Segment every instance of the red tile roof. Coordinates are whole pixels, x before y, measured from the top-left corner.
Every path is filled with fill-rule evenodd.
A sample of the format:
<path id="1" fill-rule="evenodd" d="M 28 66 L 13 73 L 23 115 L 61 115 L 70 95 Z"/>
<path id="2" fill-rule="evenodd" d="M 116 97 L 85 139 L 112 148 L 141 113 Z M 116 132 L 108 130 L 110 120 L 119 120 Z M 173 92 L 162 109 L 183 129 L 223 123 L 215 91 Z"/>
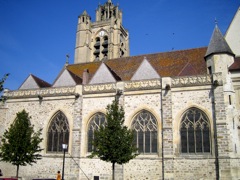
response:
<path id="1" fill-rule="evenodd" d="M 76 64 L 68 65 L 67 68 L 68 70 L 82 79 L 83 79 L 83 73 L 85 69 L 88 69 L 89 75 L 89 79 L 91 79 L 99 67 L 101 63 L 102 62 L 92 62 L 90 63 L 86 63 Z"/>
<path id="2" fill-rule="evenodd" d="M 234 62 L 229 68 L 230 71 L 239 71 L 240 69 L 240 57 L 236 57 Z"/>
<path id="3" fill-rule="evenodd" d="M 50 86 L 52 85 L 47 82 L 43 80 L 32 74 L 29 75 L 32 76 L 35 81 L 39 87 L 39 88 L 52 87 Z"/>
<path id="4" fill-rule="evenodd" d="M 149 54 L 134 56 L 112 59 L 104 61 L 104 62 L 121 80 L 125 81 L 129 81 L 132 77 L 139 67 L 144 58 L 145 57 L 161 77 L 187 76 L 207 74 L 207 70 L 206 63 L 204 57 L 206 53 L 207 47 L 199 48 L 184 50 L 174 51 L 161 53 Z M 91 79 L 94 74 L 100 66 L 102 62 L 92 62 L 90 63 L 85 63 L 69 65 L 68 64 L 67 69 L 81 78 L 83 74 L 84 69 L 89 69 L 89 78 Z"/>

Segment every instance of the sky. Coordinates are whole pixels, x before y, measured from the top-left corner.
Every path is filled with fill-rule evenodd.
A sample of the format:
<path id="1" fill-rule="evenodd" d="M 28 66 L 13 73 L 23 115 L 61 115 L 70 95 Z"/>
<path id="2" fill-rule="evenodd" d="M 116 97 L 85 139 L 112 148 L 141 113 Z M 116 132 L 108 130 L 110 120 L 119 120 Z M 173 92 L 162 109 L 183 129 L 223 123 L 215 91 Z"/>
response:
<path id="1" fill-rule="evenodd" d="M 0 0 L 0 79 L 6 73 L 11 73 L 3 87 L 13 90 L 18 89 L 27 77 L 32 74 L 52 84 L 65 64 L 66 60 L 66 54 L 70 55 L 69 63 L 73 65 L 74 59 L 75 38 L 76 33 L 78 16 L 86 10 L 91 17 L 93 22 L 95 21 L 95 11 L 99 4 L 103 4 L 108 0 Z M 129 0 L 111 0 L 116 5 L 118 4 L 123 13 L 123 26 L 129 31 L 130 39 L 130 56 L 146 54 L 203 47 L 208 45 L 215 25 L 215 18 L 219 28 L 224 35 L 236 12 L 240 5 L 240 0 L 141 0 L 137 1 Z"/>

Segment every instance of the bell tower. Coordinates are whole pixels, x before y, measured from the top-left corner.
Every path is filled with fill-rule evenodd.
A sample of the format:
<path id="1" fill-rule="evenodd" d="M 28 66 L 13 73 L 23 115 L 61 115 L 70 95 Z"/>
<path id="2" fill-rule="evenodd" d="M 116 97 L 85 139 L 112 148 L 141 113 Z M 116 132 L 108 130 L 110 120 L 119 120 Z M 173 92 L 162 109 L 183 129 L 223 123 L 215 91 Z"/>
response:
<path id="1" fill-rule="evenodd" d="M 74 63 L 83 63 L 97 61 L 103 61 L 103 60 L 116 58 L 129 56 L 129 35 L 127 30 L 123 27 L 122 22 L 122 11 L 109 0 L 105 4 L 99 5 L 96 11 L 96 21 L 91 23 L 91 18 L 85 10 L 78 18 L 78 26 L 76 36 L 76 42 Z"/>

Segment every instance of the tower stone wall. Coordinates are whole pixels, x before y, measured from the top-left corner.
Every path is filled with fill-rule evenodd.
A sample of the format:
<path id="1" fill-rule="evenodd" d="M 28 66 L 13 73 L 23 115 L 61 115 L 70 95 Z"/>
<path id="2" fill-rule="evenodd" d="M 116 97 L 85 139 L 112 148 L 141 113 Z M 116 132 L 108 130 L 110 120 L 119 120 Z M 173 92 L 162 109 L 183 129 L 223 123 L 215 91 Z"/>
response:
<path id="1" fill-rule="evenodd" d="M 123 27 L 122 22 L 122 14 L 121 10 L 110 1 L 108 1 L 103 5 L 99 5 L 96 14 L 96 21 L 94 22 L 91 21 L 91 17 L 90 17 L 85 10 L 79 17 L 78 20 L 77 34 L 76 38 L 75 57 L 74 62 L 75 64 L 88 62 L 99 61 L 116 58 L 129 56 L 129 35 L 127 30 Z"/>

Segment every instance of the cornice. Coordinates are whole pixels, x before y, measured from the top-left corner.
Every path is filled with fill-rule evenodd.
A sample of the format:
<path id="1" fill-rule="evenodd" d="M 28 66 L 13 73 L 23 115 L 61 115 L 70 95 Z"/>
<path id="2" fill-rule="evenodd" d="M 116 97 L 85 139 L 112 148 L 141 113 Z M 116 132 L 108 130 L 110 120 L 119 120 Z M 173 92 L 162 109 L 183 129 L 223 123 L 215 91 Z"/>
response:
<path id="1" fill-rule="evenodd" d="M 148 90 L 162 89 L 162 84 L 161 79 L 153 79 L 149 80 L 131 81 L 122 82 L 121 81 L 122 85 L 118 84 L 120 82 L 114 83 L 97 84 L 85 85 L 81 85 L 82 87 L 81 91 L 75 90 L 79 88 L 73 87 L 44 88 L 36 89 L 19 90 L 13 91 L 5 91 L 4 96 L 8 99 L 21 98 L 42 97 L 65 96 L 74 95 L 89 94 L 112 93 L 116 93 L 120 90 L 122 92 Z M 222 85 L 222 73 L 216 73 L 211 75 L 205 74 L 207 75 L 177 77 L 171 78 L 168 77 L 169 81 L 169 88 L 182 87 L 189 87 L 209 85 Z"/>
<path id="2" fill-rule="evenodd" d="M 141 90 L 157 89 L 160 89 L 161 87 L 161 83 L 160 79 L 154 79 L 156 80 L 151 80 L 137 81 L 133 81 L 125 82 L 124 86 L 125 90 L 126 91 Z"/>
<path id="3" fill-rule="evenodd" d="M 75 94 L 75 87 L 66 87 L 52 88 L 52 87 L 50 88 L 32 89 L 22 90 L 10 91 L 6 91 L 4 92 L 4 96 L 11 99 L 14 98 L 27 98 L 41 96 L 47 97 L 50 96 L 58 96 L 71 95 Z"/>
<path id="4" fill-rule="evenodd" d="M 116 84 L 114 83 L 110 83 L 106 84 L 101 84 L 85 85 L 83 87 L 83 94 L 101 93 L 115 92 L 116 90 Z"/>

